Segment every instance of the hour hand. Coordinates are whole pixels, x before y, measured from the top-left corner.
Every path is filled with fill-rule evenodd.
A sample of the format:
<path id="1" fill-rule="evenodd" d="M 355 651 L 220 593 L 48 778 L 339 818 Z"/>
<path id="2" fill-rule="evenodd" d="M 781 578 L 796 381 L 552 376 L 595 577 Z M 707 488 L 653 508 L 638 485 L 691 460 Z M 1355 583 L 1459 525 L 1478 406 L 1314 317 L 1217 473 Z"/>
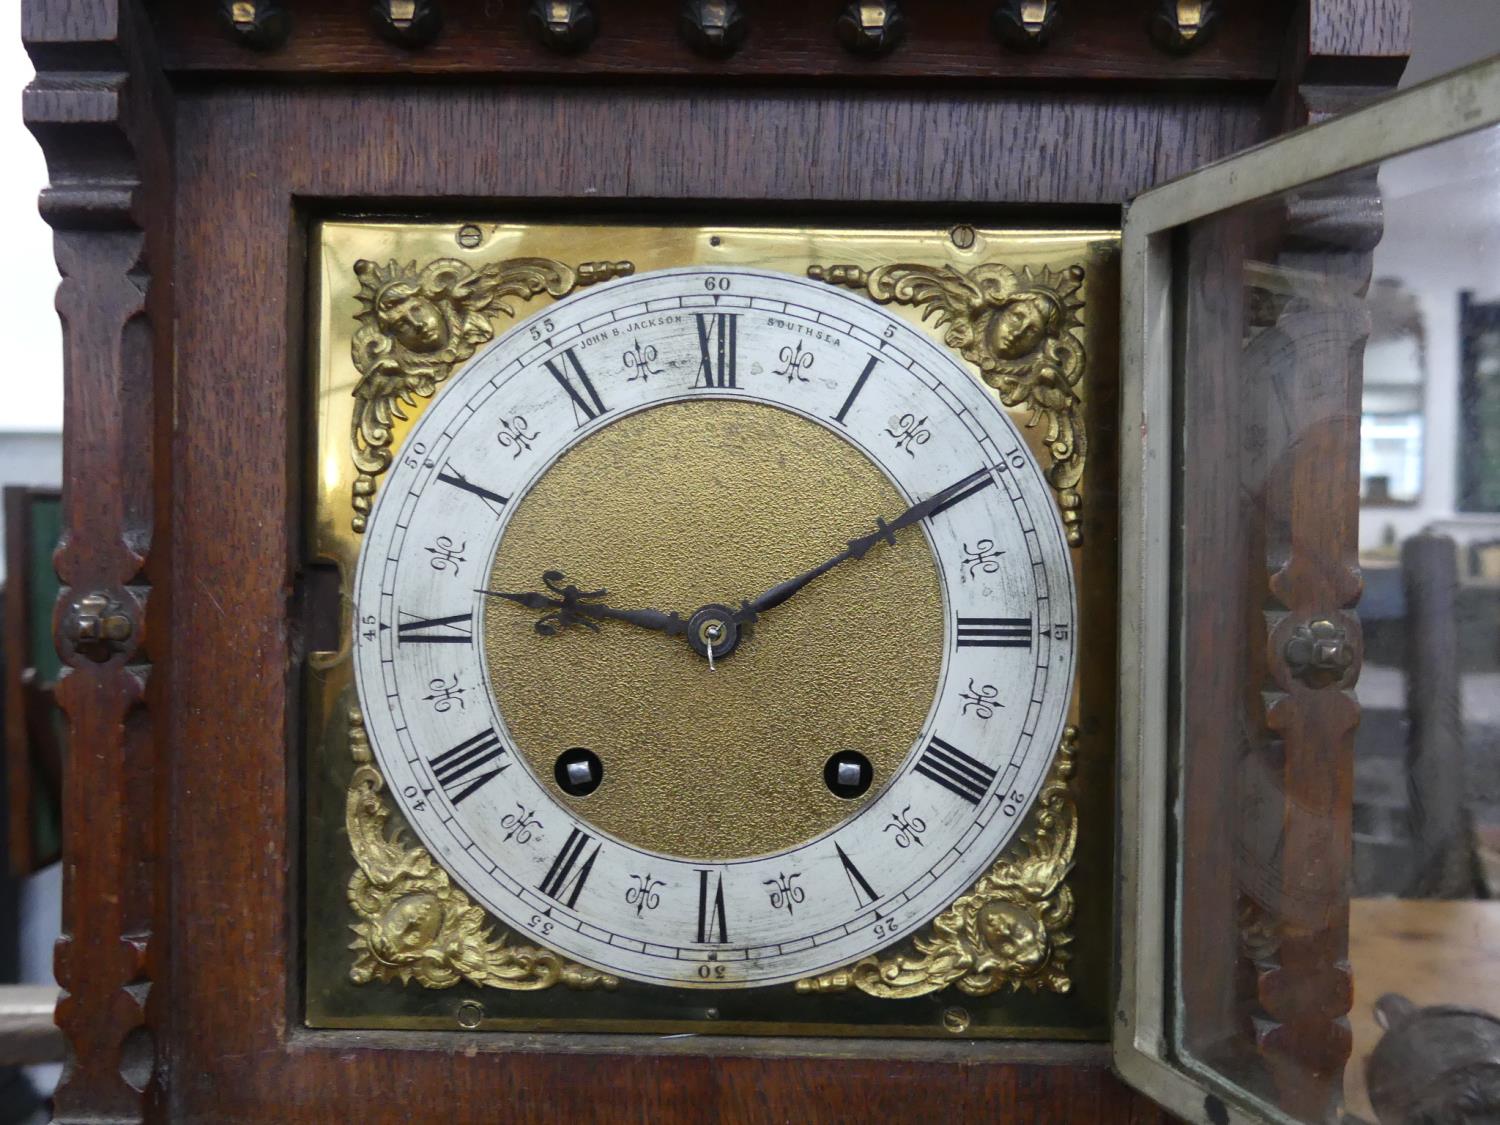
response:
<path id="1" fill-rule="evenodd" d="M 478 593 L 511 601 L 530 609 L 546 611 L 533 627 L 542 636 L 553 636 L 570 627 L 580 625 L 597 633 L 599 620 L 616 620 L 674 636 L 685 635 L 687 622 L 678 614 L 652 609 L 617 609 L 600 601 L 609 593 L 606 589 L 584 590 L 568 582 L 565 573 L 549 569 L 541 577 L 549 593 L 534 591 L 516 592 L 482 589 Z"/>

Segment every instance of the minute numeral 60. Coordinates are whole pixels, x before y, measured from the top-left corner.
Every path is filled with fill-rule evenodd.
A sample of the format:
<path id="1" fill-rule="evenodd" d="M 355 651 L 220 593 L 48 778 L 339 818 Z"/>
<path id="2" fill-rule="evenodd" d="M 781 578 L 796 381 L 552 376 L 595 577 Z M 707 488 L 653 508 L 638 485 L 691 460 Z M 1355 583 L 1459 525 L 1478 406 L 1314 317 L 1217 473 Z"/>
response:
<path id="1" fill-rule="evenodd" d="M 711 276 L 704 278 L 704 287 L 707 291 L 716 292 L 728 292 L 731 288 L 731 281 L 730 277 Z"/>

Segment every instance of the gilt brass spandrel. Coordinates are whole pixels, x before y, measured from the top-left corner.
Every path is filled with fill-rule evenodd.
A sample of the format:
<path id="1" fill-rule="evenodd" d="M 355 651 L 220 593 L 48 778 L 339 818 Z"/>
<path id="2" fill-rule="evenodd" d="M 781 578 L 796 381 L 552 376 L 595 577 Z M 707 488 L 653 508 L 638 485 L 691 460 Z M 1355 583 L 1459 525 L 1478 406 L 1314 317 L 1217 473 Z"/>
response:
<path id="1" fill-rule="evenodd" d="M 1077 809 L 1071 789 L 1076 763 L 1078 729 L 1070 725 L 1064 732 L 1049 779 L 1031 815 L 1030 826 L 973 887 L 912 940 L 913 948 L 869 956 L 847 967 L 796 982 L 798 993 L 840 993 L 854 989 L 885 999 L 911 999 L 952 987 L 970 996 L 984 996 L 1007 989 L 1069 993 L 1074 896 L 1066 881 L 1075 861 L 1078 830 Z"/>
<path id="2" fill-rule="evenodd" d="M 358 327 L 351 342 L 351 359 L 361 376 L 353 391 L 350 452 L 358 473 L 351 490 L 352 530 L 363 532 L 380 476 L 390 467 L 397 424 L 410 421 L 421 400 L 429 399 L 461 363 L 494 338 L 497 323 L 516 314 L 511 300 L 564 296 L 580 286 L 631 274 L 634 267 L 629 261 L 587 262 L 575 268 L 548 258 L 507 258 L 474 267 L 450 256 L 422 264 L 357 259 L 353 267 L 360 284 Z"/>
<path id="3" fill-rule="evenodd" d="M 894 263 L 867 270 L 852 264 L 810 266 L 808 275 L 832 284 L 864 289 L 875 302 L 913 306 L 942 333 L 943 342 L 969 362 L 1006 407 L 1023 409 L 1026 426 L 1042 433 L 1048 480 L 1057 498 L 1071 547 L 1083 544 L 1080 487 L 1087 459 L 1087 429 L 1082 416 L 1079 391 L 1087 356 L 1082 337 L 1084 267 L 1076 263 L 1059 270 L 1012 266 L 990 262 L 965 271 L 946 264 Z"/>
<path id="4" fill-rule="evenodd" d="M 311 364 L 313 375 L 312 552 L 352 575 L 359 544 L 348 503 L 357 472 L 349 451 L 358 369 L 352 360 L 351 337 L 360 324 L 356 260 L 421 264 L 452 257 L 477 269 L 502 259 L 542 258 L 573 265 L 606 259 L 632 262 L 637 271 L 692 264 L 752 265 L 804 276 L 815 263 L 851 264 L 867 271 L 895 263 L 922 263 L 967 271 L 989 261 L 1038 272 L 1081 263 L 1087 278 L 1080 292 L 1086 311 L 1079 335 L 1089 359 L 1076 388 L 1076 410 L 1095 436 L 1082 487 L 1112 493 L 1118 236 L 1113 231 L 1008 231 L 969 228 L 908 230 L 561 224 L 349 222 L 320 223 L 313 240 Z M 890 1036 L 951 1036 L 943 1021 L 952 990 L 895 1002 L 860 994 L 793 996 L 789 987 L 709 998 L 623 982 L 616 992 L 510 992 L 499 1005 L 494 992 L 462 982 L 447 990 L 350 985 L 350 914 L 343 890 L 355 869 L 341 822 L 351 774 L 343 715 L 352 701 L 346 652 L 313 654 L 308 667 L 309 797 L 306 1019 L 312 1026 L 462 1028 L 528 1029 Z M 1089 501 L 1083 512 L 1089 544 L 1073 552 L 1080 576 L 1080 643 L 1084 658 L 1072 720 L 1080 723 L 1076 869 L 1067 881 L 1076 896 L 1069 997 L 1042 990 L 964 998 L 968 1037 L 1017 1036 L 1098 1037 L 1106 1029 L 1110 931 L 1114 609 L 1112 508 Z M 921 307 L 890 305 L 893 311 L 943 342 L 943 331 L 923 319 Z M 545 293 L 509 302 L 518 321 L 554 299 Z M 1044 426 L 1022 431 L 1033 451 L 1048 465 Z M 395 419 L 391 446 L 398 450 L 409 422 Z M 508 315 L 493 324 L 497 335 L 514 322 Z"/>
<path id="5" fill-rule="evenodd" d="M 360 711 L 350 708 L 348 734 L 354 769 L 347 792 L 345 824 L 357 868 L 347 884 L 348 902 L 358 919 L 352 926 L 354 959 L 348 975 L 353 983 L 412 983 L 429 989 L 449 989 L 462 982 L 494 989 L 528 991 L 563 985 L 575 989 L 615 989 L 619 982 L 613 975 L 574 963 L 548 950 L 515 941 L 457 886 L 424 848 L 410 840 L 384 795 L 385 782 L 374 762 Z"/>

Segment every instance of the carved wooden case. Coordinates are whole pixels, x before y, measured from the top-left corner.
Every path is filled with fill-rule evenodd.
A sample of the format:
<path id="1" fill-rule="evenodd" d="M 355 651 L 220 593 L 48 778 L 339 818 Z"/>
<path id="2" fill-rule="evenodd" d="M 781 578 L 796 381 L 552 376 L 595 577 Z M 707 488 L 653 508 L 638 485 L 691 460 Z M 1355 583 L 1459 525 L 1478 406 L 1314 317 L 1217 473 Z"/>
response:
<path id="1" fill-rule="evenodd" d="M 57 692 L 73 750 L 64 784 L 64 914 L 55 963 L 69 1060 L 56 1099 L 58 1121 L 448 1121 L 626 1119 L 967 1119 L 1006 1113 L 1020 1120 L 1158 1121 L 1159 1110 L 1111 1076 L 1103 1043 L 1015 1043 L 944 1032 L 937 1038 L 816 1039 L 799 1027 L 760 1037 L 691 1035 L 463 1029 L 452 1002 L 471 986 L 394 993 L 432 998 L 431 1029 L 310 1028 L 312 964 L 330 952 L 328 981 L 351 993 L 353 859 L 312 873 L 305 858 L 344 832 L 353 756 L 312 757 L 330 730 L 348 752 L 348 710 L 317 711 L 304 674 L 338 645 L 337 578 L 321 567 L 309 453 L 323 428 L 309 399 L 309 271 L 322 221 L 338 218 L 656 226 L 715 223 L 922 227 L 1116 229 L 1124 201 L 1141 190 L 1363 97 L 1399 74 L 1407 29 L 1399 0 L 1317 0 L 1305 5 L 1021 4 L 1008 41 L 990 38 L 986 7 L 906 5 L 906 38 L 885 54 L 853 54 L 835 31 L 836 11 L 781 0 L 758 5 L 735 54 L 714 56 L 683 34 L 675 7 L 598 4 L 597 36 L 573 55 L 528 29 L 524 5 L 444 2 L 440 34 L 399 6 L 26 0 L 21 32 L 37 68 L 23 111 L 46 154 L 52 183 L 40 205 L 54 232 L 66 357 L 65 477 L 56 633 L 67 670 Z M 1067 967 L 1075 991 L 995 994 L 1034 1017 L 1094 997 L 1077 1027 L 1104 1030 L 1109 903 L 1078 894 Z M 1110 408 L 1090 402 L 1080 524 L 1088 551 L 1111 540 L 1089 511 L 1111 512 Z M 945 1000 L 881 1001 L 864 995 L 788 995 L 784 1003 L 927 1004 L 929 1028 Z M 1074 776 L 1081 784 L 1110 751 L 1083 723 Z M 879 299 L 878 262 L 833 255 L 803 262 L 872 271 L 851 281 Z M 533 249 L 567 264 L 645 258 L 604 248 L 567 254 Z M 361 471 L 341 430 L 344 498 Z M 616 1003 L 622 992 L 552 990 L 549 996 Z M 379 462 L 379 415 L 361 453 Z M 376 271 L 414 259 L 366 252 Z M 1041 257 L 1034 269 L 1067 270 L 1069 257 Z M 1188 492 L 1184 505 L 1217 504 L 1216 492 Z M 1216 30 L 1188 17 L 1222 8 Z M 355 332 L 359 308 L 345 306 L 339 321 Z M 1052 440 L 1083 451 L 1065 427 Z"/>

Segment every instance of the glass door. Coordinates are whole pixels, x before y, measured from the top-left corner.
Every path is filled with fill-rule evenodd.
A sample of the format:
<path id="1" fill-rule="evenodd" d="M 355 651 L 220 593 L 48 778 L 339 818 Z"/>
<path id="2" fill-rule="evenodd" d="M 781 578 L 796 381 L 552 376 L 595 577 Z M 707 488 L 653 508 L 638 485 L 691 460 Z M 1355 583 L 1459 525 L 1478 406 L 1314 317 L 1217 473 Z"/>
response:
<path id="1" fill-rule="evenodd" d="M 1121 973 L 1114 1055 L 1121 1074 L 1170 1109 L 1193 1121 L 1500 1121 L 1500 502 L 1490 503 L 1500 443 L 1500 60 L 1493 60 L 1263 146 L 1140 196 L 1124 220 Z"/>

